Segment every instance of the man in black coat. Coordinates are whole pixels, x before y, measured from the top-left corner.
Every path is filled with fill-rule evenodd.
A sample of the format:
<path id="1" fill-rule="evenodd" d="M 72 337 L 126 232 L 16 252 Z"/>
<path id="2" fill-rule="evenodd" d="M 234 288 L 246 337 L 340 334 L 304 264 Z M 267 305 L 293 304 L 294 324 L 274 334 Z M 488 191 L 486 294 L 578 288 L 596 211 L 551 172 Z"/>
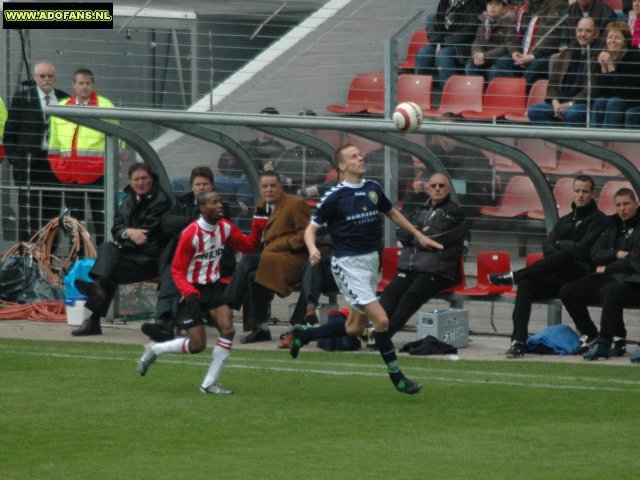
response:
<path id="1" fill-rule="evenodd" d="M 393 335 L 400 330 L 425 302 L 439 292 L 453 285 L 457 279 L 467 228 L 463 209 L 450 199 L 450 187 L 448 178 L 443 173 L 434 173 L 427 181 L 428 200 L 416 210 L 411 219 L 411 224 L 428 237 L 441 243 L 444 247 L 441 251 L 422 247 L 409 232 L 399 229 L 398 238 L 403 245 L 398 262 L 398 272 L 382 293 L 380 302 L 389 318 L 389 334 Z"/>
<path id="2" fill-rule="evenodd" d="M 41 227 L 40 220 L 47 221 L 60 215 L 61 205 L 61 191 L 56 189 L 60 183 L 53 173 L 47 158 L 48 151 L 48 118 L 43 112 L 43 107 L 48 104 L 57 105 L 59 101 L 70 96 L 65 92 L 55 88 L 56 72 L 54 65 L 47 61 L 41 61 L 35 64 L 33 71 L 35 85 L 22 90 L 13 97 L 8 112 L 8 116 L 4 134 L 4 142 L 7 159 L 12 166 L 12 173 L 15 186 L 20 187 L 18 194 L 19 239 L 25 241 Z M 39 206 L 41 202 L 42 206 L 41 212 Z"/>
<path id="3" fill-rule="evenodd" d="M 552 298 L 558 295 L 560 288 L 566 283 L 589 273 L 590 251 L 597 239 L 608 224 L 608 217 L 598 209 L 594 200 L 595 192 L 593 179 L 585 175 L 580 175 L 574 178 L 573 187 L 574 200 L 572 204 L 572 212 L 561 218 L 543 242 L 544 258 L 528 267 L 516 271 L 499 274 L 492 274 L 488 276 L 489 281 L 495 285 L 518 285 L 514 309 L 512 316 L 514 328 L 511 336 L 512 344 L 505 354 L 510 358 L 514 358 L 524 356 L 532 304 L 537 300 Z"/>
<path id="4" fill-rule="evenodd" d="M 591 265 L 595 268 L 595 272 L 565 284 L 560 290 L 560 296 L 581 335 L 581 345 L 576 353 L 582 353 L 587 361 L 603 357 L 622 356 L 626 351 L 626 331 L 623 319 L 623 308 L 637 306 L 640 290 L 637 282 L 640 265 L 636 263 L 640 254 L 640 215 L 637 198 L 632 189 L 622 188 L 613 195 L 617 213 L 611 216 L 609 226 L 603 233 L 595 244 L 591 253 Z M 590 316 L 587 304 L 602 303 L 600 336 Z"/>
<path id="5" fill-rule="evenodd" d="M 119 284 L 133 283 L 154 278 L 158 273 L 158 260 L 167 242 L 167 237 L 161 229 L 161 218 L 171 205 L 171 198 L 159 186 L 157 178 L 153 173 L 149 165 L 142 163 L 135 163 L 128 170 L 129 184 L 125 189 L 125 195 L 116 214 L 111 232 L 114 240 L 103 244 L 94 265 L 89 274 L 93 281 L 89 282 L 79 279 L 74 282 L 79 291 L 88 297 L 86 308 L 92 311 L 92 315 L 77 329 L 72 332 L 73 336 L 101 335 L 100 318 L 106 316 Z"/>
<path id="6" fill-rule="evenodd" d="M 191 191 L 177 198 L 169 209 L 163 216 L 161 222 L 162 231 L 171 239 L 161 254 L 159 262 L 159 271 L 160 277 L 158 301 L 156 306 L 155 323 L 143 323 L 141 330 L 155 342 L 160 342 L 168 340 L 174 337 L 175 314 L 174 309 L 175 300 L 179 297 L 179 292 L 171 275 L 171 264 L 181 232 L 191 223 L 199 217 L 201 213 L 197 203 L 197 197 L 201 194 L 214 190 L 214 175 L 210 168 L 205 166 L 200 166 L 193 169 L 190 176 Z M 222 278 L 232 276 L 236 266 L 235 253 L 229 244 L 225 246 L 220 262 Z M 229 218 L 229 205 L 224 204 L 224 216 Z"/>

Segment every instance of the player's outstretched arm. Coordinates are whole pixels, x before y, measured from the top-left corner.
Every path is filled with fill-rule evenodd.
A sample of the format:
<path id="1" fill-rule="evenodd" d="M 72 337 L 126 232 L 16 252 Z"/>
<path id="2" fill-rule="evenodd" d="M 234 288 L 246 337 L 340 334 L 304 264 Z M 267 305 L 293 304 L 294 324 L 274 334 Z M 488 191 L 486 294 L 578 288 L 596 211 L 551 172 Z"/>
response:
<path id="1" fill-rule="evenodd" d="M 316 235 L 318 227 L 312 223 L 309 223 L 304 233 L 304 240 L 306 245 L 309 252 L 309 261 L 312 266 L 318 265 L 321 258 L 321 254 L 316 245 Z"/>
<path id="2" fill-rule="evenodd" d="M 422 247 L 427 248 L 432 248 L 440 250 L 444 248 L 442 244 L 429 238 L 416 229 L 405 216 L 393 207 L 386 215 L 387 217 L 399 226 L 414 235 Z"/>

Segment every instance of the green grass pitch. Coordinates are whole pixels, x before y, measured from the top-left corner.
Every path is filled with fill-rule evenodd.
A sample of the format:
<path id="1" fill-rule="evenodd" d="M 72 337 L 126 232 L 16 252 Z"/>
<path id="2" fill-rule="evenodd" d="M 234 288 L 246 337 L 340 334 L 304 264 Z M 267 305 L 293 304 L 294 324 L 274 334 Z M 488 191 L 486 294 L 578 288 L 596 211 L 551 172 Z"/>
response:
<path id="1" fill-rule="evenodd" d="M 197 389 L 210 361 L 210 351 L 196 356 L 162 356 L 143 378 L 138 375 L 135 364 L 143 348 L 123 345 L 0 340 L 0 479 L 331 479 L 622 479 L 639 478 L 638 441 L 640 437 L 640 370 L 636 367 L 611 367 L 604 362 L 574 365 L 520 361 L 498 362 L 471 362 L 402 357 L 400 362 L 407 375 L 424 384 L 422 393 L 412 396 L 398 394 L 391 386 L 380 358 L 374 355 L 302 352 L 295 362 L 284 351 L 233 351 L 220 383 L 235 391 L 231 396 L 202 395 Z"/>

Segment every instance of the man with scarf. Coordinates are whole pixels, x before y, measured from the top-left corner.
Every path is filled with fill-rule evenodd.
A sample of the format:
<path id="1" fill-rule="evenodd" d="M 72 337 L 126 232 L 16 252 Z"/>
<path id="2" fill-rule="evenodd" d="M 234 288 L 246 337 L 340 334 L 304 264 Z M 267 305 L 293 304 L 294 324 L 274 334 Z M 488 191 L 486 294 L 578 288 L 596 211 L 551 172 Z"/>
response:
<path id="1" fill-rule="evenodd" d="M 566 19 L 567 4 L 566 0 L 525 0 L 516 11 L 515 27 L 507 36 L 506 41 L 508 53 L 499 59 L 495 66 L 496 76 L 511 77 L 523 75 L 529 89 L 537 79 L 547 78 L 549 66 L 549 57 L 559 49 L 562 37 L 563 24 Z"/>

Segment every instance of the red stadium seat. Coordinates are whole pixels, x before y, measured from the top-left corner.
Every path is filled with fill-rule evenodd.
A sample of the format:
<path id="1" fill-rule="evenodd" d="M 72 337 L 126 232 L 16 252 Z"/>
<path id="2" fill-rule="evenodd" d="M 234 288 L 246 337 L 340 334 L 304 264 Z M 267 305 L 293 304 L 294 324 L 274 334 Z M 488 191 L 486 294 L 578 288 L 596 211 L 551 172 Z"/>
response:
<path id="1" fill-rule="evenodd" d="M 497 207 L 484 207 L 480 208 L 479 213 L 484 216 L 507 218 L 514 218 L 526 216 L 530 210 L 541 210 L 542 206 L 538 195 L 531 180 L 525 176 L 515 176 L 508 183 Z"/>
<path id="2" fill-rule="evenodd" d="M 398 103 L 407 102 L 414 102 L 420 106 L 423 112 L 428 111 L 431 107 L 432 85 L 433 81 L 432 76 L 426 75 L 403 74 L 398 77 L 397 94 L 397 99 Z M 375 114 L 384 115 L 385 111 L 384 106 L 372 106 L 367 109 L 368 113 Z"/>
<path id="3" fill-rule="evenodd" d="M 374 106 L 378 106 L 384 108 L 384 73 L 372 72 L 359 72 L 354 77 L 351 82 L 347 95 L 347 100 L 345 104 L 341 105 L 334 104 L 326 106 L 326 110 L 333 113 L 354 114 L 366 112 L 367 108 Z"/>
<path id="4" fill-rule="evenodd" d="M 593 174 L 595 172 L 599 172 L 603 171 L 603 161 L 582 153 L 577 152 L 567 148 L 563 148 L 557 165 L 555 169 L 546 170 L 547 172 L 559 175 L 573 175 L 588 170 Z"/>
<path id="5" fill-rule="evenodd" d="M 534 252 L 527 254 L 525 262 L 525 266 L 527 267 L 540 260 L 545 257 L 542 252 Z M 517 290 L 513 290 L 502 293 L 504 296 L 511 297 L 515 297 L 517 294 Z"/>
<path id="6" fill-rule="evenodd" d="M 476 285 L 468 288 L 456 289 L 454 293 L 467 296 L 489 296 L 501 294 L 512 289 L 512 286 L 496 286 L 490 283 L 488 279 L 488 274 L 509 272 L 511 270 L 509 253 L 500 251 L 487 251 L 485 252 L 479 252 L 477 256 L 477 280 Z"/>
<path id="7" fill-rule="evenodd" d="M 621 142 L 610 142 L 608 146 L 609 149 L 623 156 L 628 160 L 638 169 L 640 169 L 640 150 L 638 147 L 637 143 Z"/>
<path id="8" fill-rule="evenodd" d="M 415 68 L 415 58 L 417 53 L 421 48 L 429 43 L 428 34 L 425 29 L 421 29 L 414 32 L 410 40 L 407 50 L 405 61 L 398 63 L 398 70 L 409 70 L 413 71 Z"/>
<path id="9" fill-rule="evenodd" d="M 526 110 L 528 110 L 532 105 L 545 102 L 548 83 L 548 79 L 540 79 L 533 84 L 529 93 L 527 101 Z M 507 121 L 528 123 L 529 119 L 526 111 L 523 113 L 508 113 L 504 116 Z"/>
<path id="10" fill-rule="evenodd" d="M 458 114 L 464 111 L 473 111 L 480 112 L 482 109 L 482 98 L 484 86 L 484 78 L 480 76 L 453 75 L 448 80 L 444 86 L 441 97 L 440 103 L 440 107 L 436 109 L 431 109 L 422 113 L 428 117 L 438 117 L 445 113 L 451 113 Z"/>
<path id="11" fill-rule="evenodd" d="M 507 77 L 495 77 L 488 85 L 483 98 L 482 108 L 482 112 L 470 111 L 465 111 L 461 112 L 461 116 L 466 119 L 471 120 L 490 121 L 504 117 L 507 113 L 514 113 L 521 114 L 525 113 L 526 90 L 527 90 L 525 78 L 519 77 L 509 78 Z"/>
<path id="12" fill-rule="evenodd" d="M 519 138 L 516 143 L 516 148 L 531 158 L 543 172 L 554 172 L 555 174 L 558 164 L 558 151 L 556 147 L 543 140 L 536 138 Z"/>
<path id="13" fill-rule="evenodd" d="M 573 200 L 573 178 L 561 178 L 555 185 L 553 191 L 553 195 L 556 202 L 559 217 L 564 216 L 571 212 L 571 207 Z M 527 215 L 529 218 L 541 220 L 545 218 L 544 212 L 542 209 L 529 211 Z"/>
<path id="14" fill-rule="evenodd" d="M 628 188 L 632 189 L 630 182 L 624 181 L 608 181 L 603 187 L 600 193 L 597 204 L 599 209 L 607 215 L 612 215 L 616 213 L 614 198 L 615 193 L 621 188 Z"/>

